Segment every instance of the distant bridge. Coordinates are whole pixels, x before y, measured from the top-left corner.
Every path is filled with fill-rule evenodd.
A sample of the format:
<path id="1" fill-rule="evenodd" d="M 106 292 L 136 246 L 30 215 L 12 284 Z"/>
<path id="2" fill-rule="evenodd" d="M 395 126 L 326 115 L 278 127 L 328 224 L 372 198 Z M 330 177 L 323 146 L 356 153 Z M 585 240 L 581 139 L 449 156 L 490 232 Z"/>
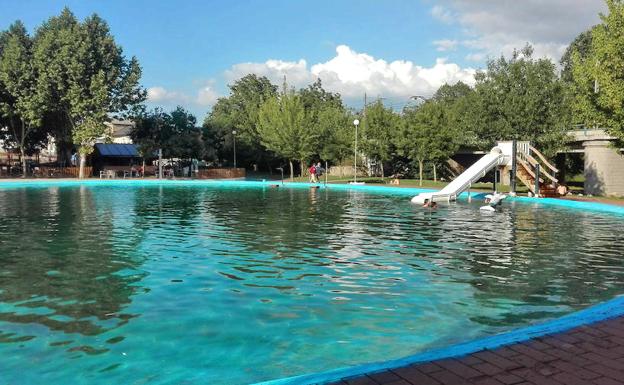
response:
<path id="1" fill-rule="evenodd" d="M 586 194 L 620 196 L 624 196 L 624 160 L 623 149 L 615 148 L 614 145 L 615 138 L 610 135 L 603 129 L 581 129 L 567 132 L 571 138 L 571 148 L 566 153 L 584 153 L 584 175 L 585 177 L 584 188 Z"/>

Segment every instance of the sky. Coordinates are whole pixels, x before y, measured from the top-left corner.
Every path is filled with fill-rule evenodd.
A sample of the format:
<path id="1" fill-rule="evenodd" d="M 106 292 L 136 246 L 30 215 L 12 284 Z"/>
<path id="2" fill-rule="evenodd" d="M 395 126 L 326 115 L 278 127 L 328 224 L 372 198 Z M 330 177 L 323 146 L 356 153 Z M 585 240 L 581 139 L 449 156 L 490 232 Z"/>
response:
<path id="1" fill-rule="evenodd" d="M 487 59 L 509 54 L 529 43 L 534 46 L 536 55 L 558 62 L 567 45 L 581 32 L 600 22 L 599 13 L 606 10 L 603 0 L 317 0 L 202 0 L 157 1 L 153 0 L 0 0 L 0 29 L 5 29 L 17 19 L 22 20 L 32 34 L 42 22 L 59 13 L 67 5 L 80 20 L 96 12 L 108 22 L 112 33 L 127 57 L 137 56 L 143 70 L 142 84 L 148 91 L 148 105 L 172 109 L 179 104 L 194 113 L 201 122 L 217 99 L 228 94 L 228 84 L 249 73 L 267 76 L 276 84 L 281 85 L 284 74 L 290 87 L 304 87 L 320 77 L 325 89 L 340 93 L 349 106 L 361 109 L 365 92 L 370 99 L 382 98 L 385 104 L 397 109 L 407 104 L 413 95 L 430 96 L 440 85 L 462 81 L 472 84 L 475 71 L 484 67 Z"/>

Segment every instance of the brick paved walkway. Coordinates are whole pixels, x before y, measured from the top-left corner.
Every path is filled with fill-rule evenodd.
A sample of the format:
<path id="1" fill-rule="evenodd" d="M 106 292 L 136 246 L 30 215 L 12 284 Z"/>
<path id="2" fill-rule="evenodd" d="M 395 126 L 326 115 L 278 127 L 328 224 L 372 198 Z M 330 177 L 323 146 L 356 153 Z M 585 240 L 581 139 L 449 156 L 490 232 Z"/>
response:
<path id="1" fill-rule="evenodd" d="M 572 329 L 563 333 L 550 335 L 525 342 L 495 349 L 482 351 L 466 356 L 413 365 L 343 380 L 332 384 L 343 385 L 624 385 L 624 317 L 620 317 Z"/>

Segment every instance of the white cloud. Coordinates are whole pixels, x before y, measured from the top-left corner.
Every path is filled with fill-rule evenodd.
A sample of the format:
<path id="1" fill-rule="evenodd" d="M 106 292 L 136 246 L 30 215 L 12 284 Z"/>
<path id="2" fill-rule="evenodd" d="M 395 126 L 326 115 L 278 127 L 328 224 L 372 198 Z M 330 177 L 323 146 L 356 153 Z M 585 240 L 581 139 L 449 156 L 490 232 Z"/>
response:
<path id="1" fill-rule="evenodd" d="M 302 59 L 296 62 L 292 62 L 279 60 L 268 60 L 263 63 L 246 62 L 233 65 L 230 69 L 225 72 L 226 77 L 230 82 L 251 73 L 261 76 L 265 76 L 270 79 L 275 83 L 281 85 L 285 74 L 288 84 L 300 86 L 309 83 L 315 79 L 307 69 L 307 62 Z"/>
<path id="2" fill-rule="evenodd" d="M 444 7 L 439 5 L 435 5 L 431 10 L 431 15 L 438 20 L 444 22 L 442 23 L 450 24 L 452 23 L 454 18 L 452 14 L 448 9 Z"/>
<path id="3" fill-rule="evenodd" d="M 600 21 L 598 14 L 605 11 L 606 7 L 603 0 L 514 0 L 483 0 L 479 1 L 467 0 L 441 0 L 443 5 L 437 5 L 431 8 L 432 15 L 443 22 L 447 18 L 439 16 L 449 14 L 462 27 L 469 38 L 462 42 L 463 46 L 472 49 L 468 56 L 472 59 L 508 55 L 515 49 L 520 49 L 528 43 L 534 46 L 535 54 L 539 57 L 546 56 L 558 62 L 566 47 L 577 35 Z"/>
<path id="4" fill-rule="evenodd" d="M 170 107 L 178 105 L 197 107 L 206 107 L 211 106 L 218 100 L 219 94 L 213 89 L 213 81 L 205 82 L 196 92 L 195 97 L 184 92 L 175 90 L 169 90 L 161 86 L 148 87 L 147 92 L 147 97 L 148 101 L 154 104 Z"/>
<path id="5" fill-rule="evenodd" d="M 147 88 L 147 97 L 148 101 L 155 103 L 173 104 L 177 103 L 181 104 L 189 102 L 190 98 L 185 94 L 181 92 L 177 91 L 172 91 L 168 90 L 163 87 L 159 86 Z"/>
<path id="6" fill-rule="evenodd" d="M 436 50 L 442 52 L 455 50 L 458 44 L 458 41 L 456 40 L 442 39 L 444 40 L 436 40 L 432 43 L 436 46 Z"/>
<path id="7" fill-rule="evenodd" d="M 446 83 L 454 83 L 461 81 L 473 85 L 475 69 L 469 68 L 462 68 L 454 63 L 449 63 L 444 59 L 437 59 L 435 64 L 430 67 L 420 66 L 410 61 L 400 60 L 389 62 L 374 57 L 365 53 L 359 53 L 344 45 L 339 45 L 336 49 L 336 55 L 328 61 L 312 65 L 309 70 L 305 60 L 293 62 L 277 60 L 269 60 L 263 63 L 243 63 L 235 65 L 225 73 L 230 80 L 239 78 L 249 73 L 266 76 L 275 83 L 280 84 L 285 74 L 288 84 L 297 87 L 303 87 L 318 78 L 322 80 L 324 87 L 331 91 L 339 93 L 349 100 L 362 97 L 365 92 L 372 97 L 380 96 L 406 99 L 415 94 L 430 95 L 442 85 Z"/>
<path id="8" fill-rule="evenodd" d="M 481 62 L 486 59 L 486 55 L 483 53 L 471 53 L 467 55 L 466 55 L 465 59 L 469 61 L 476 62 Z"/>
<path id="9" fill-rule="evenodd" d="M 195 99 L 195 103 L 200 106 L 210 106 L 214 105 L 219 97 L 219 95 L 213 88 L 211 84 L 208 84 L 199 89 L 197 93 L 197 97 Z"/>

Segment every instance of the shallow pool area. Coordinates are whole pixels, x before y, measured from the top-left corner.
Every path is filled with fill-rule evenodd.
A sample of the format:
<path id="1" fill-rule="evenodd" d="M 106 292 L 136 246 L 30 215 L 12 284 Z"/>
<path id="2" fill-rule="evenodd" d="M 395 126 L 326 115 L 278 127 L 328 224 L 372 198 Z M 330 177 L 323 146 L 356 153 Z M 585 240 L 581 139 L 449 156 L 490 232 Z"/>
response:
<path id="1" fill-rule="evenodd" d="M 410 204 L 408 190 L 288 187 L 273 188 L 266 184 L 230 183 L 112 183 L 0 185 L 0 371 L 8 383 L 93 384 L 124 383 L 168 384 L 173 383 L 245 384 L 376 361 L 392 359 L 500 333 L 562 316 L 624 294 L 624 215 L 615 212 L 584 210 L 520 199 L 505 201 L 501 213 L 484 214 L 479 211 L 480 202 L 460 201 L 431 210 Z"/>

